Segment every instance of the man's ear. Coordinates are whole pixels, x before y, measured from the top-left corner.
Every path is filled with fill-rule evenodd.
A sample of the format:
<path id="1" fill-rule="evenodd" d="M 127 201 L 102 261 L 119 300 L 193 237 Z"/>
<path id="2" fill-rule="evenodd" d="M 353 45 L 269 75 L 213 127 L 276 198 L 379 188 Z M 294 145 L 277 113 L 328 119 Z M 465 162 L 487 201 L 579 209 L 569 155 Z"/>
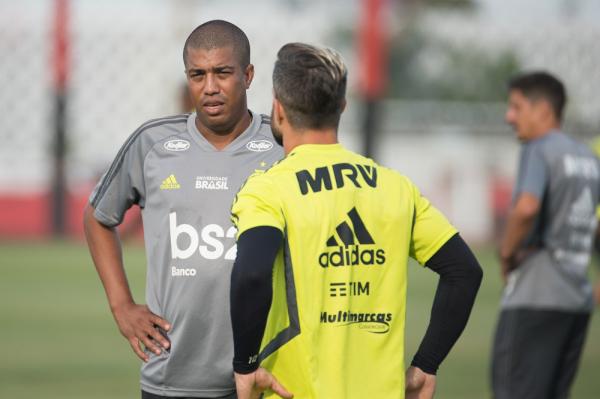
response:
<path id="1" fill-rule="evenodd" d="M 244 72 L 245 82 L 246 89 L 249 89 L 254 76 L 254 68 L 253 64 L 248 64 Z"/>
<path id="2" fill-rule="evenodd" d="M 553 106 L 550 101 L 546 100 L 542 101 L 543 105 L 542 104 L 544 114 L 547 118 L 551 118 L 555 119 L 557 123 L 559 122 L 558 117 L 555 113 L 554 107 Z"/>
<path id="3" fill-rule="evenodd" d="M 278 124 L 279 125 L 280 125 L 285 121 L 287 121 L 287 116 L 284 108 L 280 101 L 278 100 L 274 96 L 273 103 L 273 118 L 275 118 Z"/>

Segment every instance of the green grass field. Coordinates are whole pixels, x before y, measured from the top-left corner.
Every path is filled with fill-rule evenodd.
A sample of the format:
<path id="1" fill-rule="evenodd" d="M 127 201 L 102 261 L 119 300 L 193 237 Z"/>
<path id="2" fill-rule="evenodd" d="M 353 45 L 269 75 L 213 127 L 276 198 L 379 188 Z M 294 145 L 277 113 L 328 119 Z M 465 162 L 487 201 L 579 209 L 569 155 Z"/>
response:
<path id="1" fill-rule="evenodd" d="M 109 312 L 103 291 L 86 249 L 81 243 L 0 243 L 0 315 L 2 322 L 0 339 L 5 348 L 0 365 L 0 398 L 139 398 L 138 376 L 139 364 L 129 345 L 120 335 Z M 467 329 L 439 372 L 437 398 L 445 399 L 489 398 L 488 369 L 490 346 L 501 288 L 496 261 L 491 251 L 481 250 L 477 254 L 485 273 L 483 284 Z M 407 355 L 412 356 L 425 329 L 436 284 L 435 274 L 417 267 L 411 267 L 407 321 Z M 600 397 L 600 342 L 600 314 L 596 310 L 572 396 L 576 399 L 591 399 Z M 129 246 L 124 250 L 128 273 L 136 299 L 142 300 L 145 274 L 144 255 L 142 246 Z"/>

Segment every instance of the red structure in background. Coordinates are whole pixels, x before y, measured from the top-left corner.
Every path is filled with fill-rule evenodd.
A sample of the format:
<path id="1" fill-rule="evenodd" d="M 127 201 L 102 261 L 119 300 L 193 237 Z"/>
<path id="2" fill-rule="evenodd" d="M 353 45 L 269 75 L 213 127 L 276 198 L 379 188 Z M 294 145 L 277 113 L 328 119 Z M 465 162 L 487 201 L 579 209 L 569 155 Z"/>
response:
<path id="1" fill-rule="evenodd" d="M 54 125 L 48 128 L 53 135 L 53 147 L 52 180 L 49 186 L 38 192 L 16 193 L 0 193 L 0 239 L 36 239 L 59 236 L 83 237 L 83 211 L 93 187 L 92 183 L 69 191 L 66 182 L 65 172 L 67 143 L 66 106 L 68 97 L 69 59 L 69 0 L 54 0 L 53 19 L 52 23 L 53 27 L 51 61 L 55 103 Z M 122 226 L 127 235 L 141 235 L 139 207 L 129 211 Z"/>
<path id="2" fill-rule="evenodd" d="M 379 99 L 384 94 L 387 81 L 387 39 L 385 17 L 386 0 L 363 0 L 362 7 L 358 45 L 360 64 L 360 89 L 364 98 L 371 100 Z"/>
<path id="3" fill-rule="evenodd" d="M 363 105 L 362 129 L 363 143 L 363 152 L 367 157 L 374 158 L 380 119 L 379 103 L 385 92 L 387 81 L 387 37 L 386 10 L 388 5 L 386 0 L 363 0 L 359 33 L 357 41 L 360 64 L 360 89 Z"/>
<path id="4" fill-rule="evenodd" d="M 67 143 L 66 108 L 70 67 L 69 0 L 54 0 L 51 64 L 53 68 L 52 76 L 56 100 L 56 108 L 53 146 L 52 150 L 54 155 L 52 181 L 50 186 L 39 192 L 23 194 L 6 192 L 0 194 L 0 238 L 41 238 L 53 235 L 81 236 L 83 208 L 93 187 L 78 188 L 76 192 L 69 192 L 64 176 Z M 387 84 L 386 19 L 386 10 L 389 0 L 362 0 L 362 8 L 360 26 L 357 42 L 361 63 L 360 88 L 366 103 L 364 130 L 370 133 L 365 135 L 367 155 L 371 153 L 377 126 L 377 103 L 384 93 Z M 139 208 L 127 213 L 124 230 L 135 230 L 135 226 L 139 225 Z"/>
<path id="5" fill-rule="evenodd" d="M 506 221 L 512 201 L 513 182 L 508 178 L 493 171 L 490 176 L 489 202 L 492 211 L 493 223 L 493 240 L 498 243 L 505 228 Z"/>
<path id="6" fill-rule="evenodd" d="M 53 160 L 50 207 L 51 221 L 51 230 L 54 236 L 64 236 L 67 231 L 66 220 L 67 192 L 66 175 L 65 170 L 66 166 L 67 140 L 66 112 L 68 99 L 67 83 L 69 72 L 69 5 L 68 0 L 55 0 L 53 28 L 52 59 L 54 78 L 54 96 L 55 100 L 53 146 L 52 150 Z"/>
<path id="7" fill-rule="evenodd" d="M 54 86 L 57 91 L 65 91 L 69 72 L 69 33 L 68 29 L 69 15 L 69 8 L 68 0 L 55 0 L 53 31 L 53 49 L 52 53 L 53 61 L 53 70 Z"/>
<path id="8" fill-rule="evenodd" d="M 42 237 L 48 234 L 48 227 L 50 224 L 50 219 L 48 214 L 49 202 L 49 196 L 41 194 L 22 195 L 12 194 L 1 194 L 0 199 L 0 237 L 13 239 L 28 238 L 37 238 Z"/>
<path id="9" fill-rule="evenodd" d="M 51 216 L 49 212 L 51 197 L 49 193 L 12 194 L 0 193 L 0 239 L 39 239 L 51 237 Z M 70 237 L 83 238 L 83 209 L 94 186 L 90 185 L 67 194 L 65 198 L 65 235 Z M 125 219 L 120 229 L 124 235 L 129 236 L 142 237 L 141 226 L 139 222 L 141 218 L 140 209 L 136 206 L 126 213 Z"/>

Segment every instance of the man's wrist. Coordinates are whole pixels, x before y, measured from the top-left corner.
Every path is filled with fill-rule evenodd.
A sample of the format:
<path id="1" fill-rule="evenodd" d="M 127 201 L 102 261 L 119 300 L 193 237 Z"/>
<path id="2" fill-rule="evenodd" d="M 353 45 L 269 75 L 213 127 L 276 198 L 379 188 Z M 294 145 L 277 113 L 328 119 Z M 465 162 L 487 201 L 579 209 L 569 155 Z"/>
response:
<path id="1" fill-rule="evenodd" d="M 430 362 L 425 361 L 425 359 L 418 353 L 417 353 L 411 363 L 411 366 L 418 369 L 427 374 L 436 375 L 439 365 L 436 365 Z"/>
<path id="2" fill-rule="evenodd" d="M 117 313 L 124 308 L 130 306 L 135 305 L 135 303 L 132 298 L 128 298 L 130 299 L 125 299 L 113 302 L 111 301 L 109 304 L 111 310 L 113 314 Z"/>
<path id="3" fill-rule="evenodd" d="M 233 360 L 233 369 L 235 373 L 244 375 L 254 373 L 259 367 L 258 361 L 250 364 L 246 362 L 238 361 Z"/>
<path id="4" fill-rule="evenodd" d="M 515 259 L 515 255 L 514 251 L 502 250 L 500 250 L 499 255 L 500 260 L 505 263 L 509 264 L 513 263 Z"/>

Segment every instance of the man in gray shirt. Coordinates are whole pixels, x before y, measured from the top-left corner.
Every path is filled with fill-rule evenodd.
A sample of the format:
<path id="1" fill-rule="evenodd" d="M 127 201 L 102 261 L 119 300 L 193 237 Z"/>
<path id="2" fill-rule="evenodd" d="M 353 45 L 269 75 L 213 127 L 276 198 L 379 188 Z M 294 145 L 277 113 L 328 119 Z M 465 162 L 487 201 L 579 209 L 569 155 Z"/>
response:
<path id="1" fill-rule="evenodd" d="M 591 285 L 586 275 L 597 226 L 596 209 L 600 195 L 600 169 L 597 158 L 587 147 L 562 132 L 560 128 L 566 97 L 565 89 L 559 80 L 543 71 L 516 76 L 509 83 L 509 101 L 506 119 L 513 127 L 523 144 L 518 175 L 513 201 L 500 249 L 502 275 L 506 283 L 501 304 L 501 311 L 494 341 L 492 367 L 492 386 L 495 399 L 534 399 L 567 398 L 574 378 L 586 335 L 589 318 L 594 305 Z"/>
<path id="2" fill-rule="evenodd" d="M 253 77 L 248 39 L 240 29 L 226 21 L 210 21 L 196 28 L 189 36 L 184 47 L 184 61 L 189 91 L 195 108 L 193 113 L 152 120 L 144 124 L 129 137 L 92 194 L 84 216 L 84 224 L 89 248 L 106 292 L 111 309 L 120 331 L 130 343 L 133 350 L 144 362 L 141 375 L 142 398 L 180 397 L 199 398 L 235 398 L 235 388 L 231 363 L 233 356 L 229 303 L 229 277 L 236 254 L 235 230 L 230 221 L 230 207 L 236 192 L 251 173 L 266 169 L 283 156 L 282 148 L 274 142 L 268 117 L 248 111 L 246 94 Z M 123 219 L 125 212 L 136 203 L 142 210 L 147 263 L 146 305 L 135 303 L 129 289 L 121 255 L 121 246 L 116 229 Z"/>

